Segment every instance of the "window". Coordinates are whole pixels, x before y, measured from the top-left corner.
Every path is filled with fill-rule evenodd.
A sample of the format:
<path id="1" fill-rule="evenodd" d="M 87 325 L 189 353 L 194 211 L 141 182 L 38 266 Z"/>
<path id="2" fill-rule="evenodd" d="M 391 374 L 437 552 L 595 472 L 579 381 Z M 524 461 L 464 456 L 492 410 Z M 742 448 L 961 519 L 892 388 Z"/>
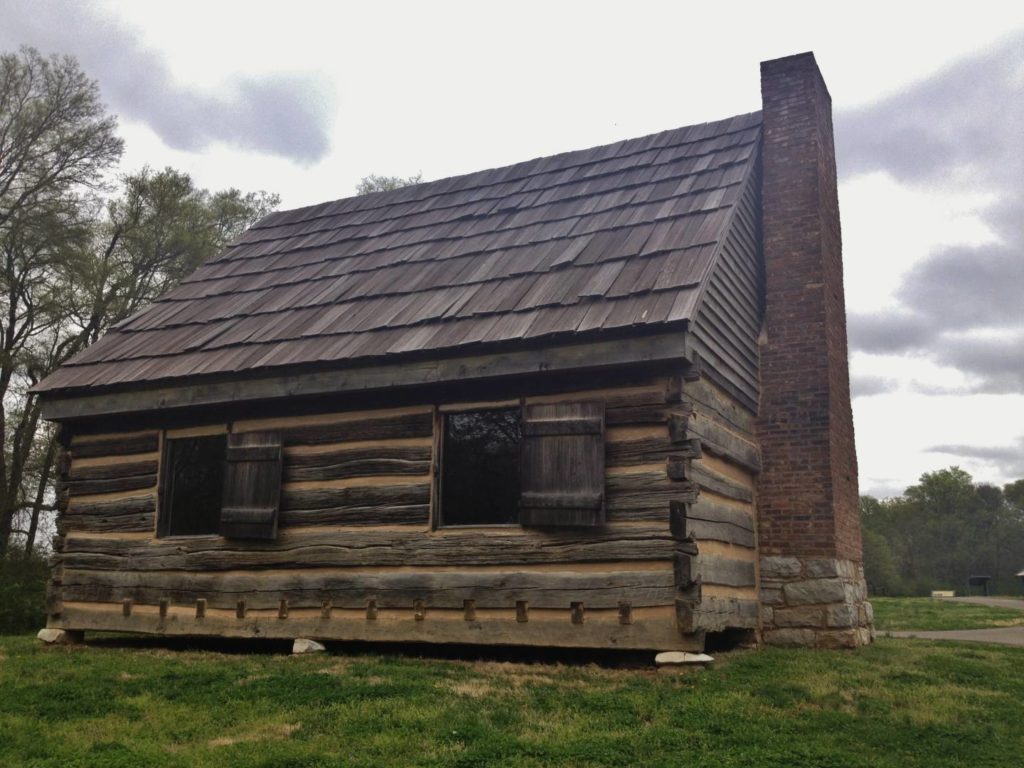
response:
<path id="1" fill-rule="evenodd" d="M 218 534 L 228 538 L 253 539 L 274 539 L 277 535 L 283 451 L 280 432 L 263 431 L 257 432 L 172 439 L 165 440 L 162 474 L 163 478 L 158 536 Z"/>
<path id="2" fill-rule="evenodd" d="M 159 536 L 214 534 L 219 533 L 226 447 L 226 435 L 168 439 L 165 446 Z"/>
<path id="3" fill-rule="evenodd" d="M 444 422 L 441 487 L 441 513 L 443 525 L 496 524 L 516 524 L 519 520 L 519 458 L 521 434 L 519 409 L 502 409 L 446 414 Z"/>
<path id="4" fill-rule="evenodd" d="M 498 409 L 446 414 L 444 421 L 441 456 L 441 496 L 440 523 L 444 526 L 514 524 L 543 527 L 603 525 L 605 518 L 604 474 L 604 407 L 602 403 L 529 404 L 522 409 Z"/>

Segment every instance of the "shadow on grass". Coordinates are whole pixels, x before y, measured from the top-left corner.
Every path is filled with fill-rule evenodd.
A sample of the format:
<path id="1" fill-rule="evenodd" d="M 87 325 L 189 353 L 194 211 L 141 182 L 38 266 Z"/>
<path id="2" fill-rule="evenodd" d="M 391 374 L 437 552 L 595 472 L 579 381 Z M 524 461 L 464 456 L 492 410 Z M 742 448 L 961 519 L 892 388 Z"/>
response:
<path id="1" fill-rule="evenodd" d="M 614 669 L 630 669 L 653 668 L 656 651 L 616 650 L 519 646 L 484 646 L 461 644 L 357 642 L 322 641 L 330 654 L 344 656 L 367 655 L 382 657 L 469 661 L 491 661 L 524 664 L 546 664 L 572 666 L 594 665 Z M 212 637 L 171 637 L 91 632 L 87 634 L 86 645 L 99 648 L 131 648 L 213 652 L 232 655 L 290 655 L 292 650 L 292 641 L 273 639 L 247 639 Z"/>

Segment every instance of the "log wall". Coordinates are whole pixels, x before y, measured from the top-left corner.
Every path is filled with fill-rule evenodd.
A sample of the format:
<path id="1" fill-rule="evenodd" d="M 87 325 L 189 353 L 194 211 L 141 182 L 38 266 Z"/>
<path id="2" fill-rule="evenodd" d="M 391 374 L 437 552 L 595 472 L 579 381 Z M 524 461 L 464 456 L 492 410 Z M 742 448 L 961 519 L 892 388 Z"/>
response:
<path id="1" fill-rule="evenodd" d="M 685 520 L 676 521 L 697 544 L 698 552 L 692 562 L 694 580 L 699 586 L 699 597 L 682 612 L 681 622 L 685 631 L 719 631 L 732 628 L 756 629 L 759 625 L 758 570 L 755 483 L 760 467 L 760 452 L 754 436 L 754 414 L 706 377 L 686 382 L 684 398 L 693 408 L 688 431 L 701 445 L 701 458 L 691 461 L 690 478 L 699 488 L 698 500 L 685 509 Z"/>
<path id="2" fill-rule="evenodd" d="M 177 634 L 435 641 L 665 649 L 700 649 L 703 630 L 750 625 L 747 613 L 756 578 L 750 473 L 757 464 L 745 432 L 698 398 L 711 390 L 706 384 L 685 385 L 679 377 L 652 375 L 630 383 L 583 391 L 541 392 L 521 398 L 440 403 L 326 414 L 250 418 L 196 429 L 178 422 L 164 430 L 72 437 L 64 467 L 50 604 L 51 626 Z M 518 526 L 441 528 L 435 526 L 440 418 L 444 411 L 561 401 L 604 401 L 606 417 L 606 525 L 593 529 L 527 529 Z M 278 539 L 271 541 L 233 541 L 217 536 L 155 537 L 162 437 L 214 431 L 245 432 L 280 429 L 285 449 Z"/>

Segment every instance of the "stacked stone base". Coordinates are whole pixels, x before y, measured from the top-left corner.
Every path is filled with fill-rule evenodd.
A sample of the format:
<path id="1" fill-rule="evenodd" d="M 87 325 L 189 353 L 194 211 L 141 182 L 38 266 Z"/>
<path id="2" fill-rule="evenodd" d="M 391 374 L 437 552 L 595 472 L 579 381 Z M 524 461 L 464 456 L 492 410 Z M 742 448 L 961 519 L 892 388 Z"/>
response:
<path id="1" fill-rule="evenodd" d="M 762 639 L 766 645 L 830 648 L 851 648 L 869 644 L 874 638 L 872 606 L 866 599 L 867 592 L 862 565 L 849 560 L 831 558 L 815 559 L 786 556 L 773 556 L 761 558 Z"/>

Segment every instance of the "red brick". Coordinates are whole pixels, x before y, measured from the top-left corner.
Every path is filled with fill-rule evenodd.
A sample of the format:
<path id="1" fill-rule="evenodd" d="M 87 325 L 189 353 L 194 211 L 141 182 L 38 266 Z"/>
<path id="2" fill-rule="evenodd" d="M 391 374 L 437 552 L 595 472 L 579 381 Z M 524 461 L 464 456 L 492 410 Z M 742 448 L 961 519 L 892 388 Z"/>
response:
<path id="1" fill-rule="evenodd" d="M 841 241 L 830 97 L 812 53 L 762 63 L 762 94 L 764 127 L 762 204 L 766 282 L 766 341 L 761 354 L 761 403 L 758 428 L 765 466 L 759 480 L 759 539 L 763 554 L 862 560 L 856 458 L 850 398 Z"/>

